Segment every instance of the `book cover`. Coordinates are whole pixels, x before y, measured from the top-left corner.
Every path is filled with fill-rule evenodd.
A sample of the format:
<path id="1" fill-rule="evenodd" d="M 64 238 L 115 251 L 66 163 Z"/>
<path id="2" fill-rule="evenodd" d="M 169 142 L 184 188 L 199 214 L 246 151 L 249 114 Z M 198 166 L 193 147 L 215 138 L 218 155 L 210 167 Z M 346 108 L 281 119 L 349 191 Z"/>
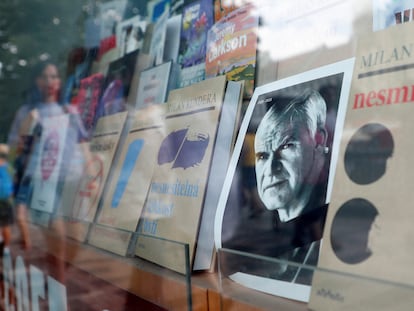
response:
<path id="1" fill-rule="evenodd" d="M 147 18 L 148 22 L 153 23 L 158 21 L 165 12 L 169 12 L 171 3 L 171 0 L 151 0 L 147 2 Z"/>
<path id="2" fill-rule="evenodd" d="M 100 40 L 100 42 L 98 52 L 97 59 L 100 60 L 107 54 L 110 53 L 117 52 L 116 40 L 116 36 L 114 33 L 113 35 L 106 37 L 105 38 Z M 116 56 L 118 56 L 117 53 Z"/>
<path id="3" fill-rule="evenodd" d="M 133 76 L 131 82 L 127 100 L 127 110 L 135 109 L 136 101 L 137 103 L 139 85 L 141 72 L 152 67 L 153 67 L 154 59 L 151 55 L 144 53 L 139 53 L 135 64 Z"/>
<path id="4" fill-rule="evenodd" d="M 153 23 L 153 27 L 151 32 L 149 48 L 149 54 L 154 57 L 154 64 L 157 65 L 161 64 L 163 61 L 164 52 L 168 20 L 169 16 L 169 12 L 167 9 L 157 20 L 157 21 Z"/>
<path id="5" fill-rule="evenodd" d="M 57 199 L 57 191 L 64 152 L 66 136 L 69 124 L 69 115 L 61 115 L 63 116 L 58 116 L 46 118 L 43 123 L 42 133 L 37 151 L 36 151 L 35 156 L 37 156 L 34 172 L 32 177 L 33 181 L 33 191 L 31 199 L 30 208 L 32 209 L 52 214 L 55 210 Z"/>
<path id="6" fill-rule="evenodd" d="M 207 33 L 213 24 L 213 10 L 212 1 L 208 0 L 203 0 L 191 1 L 185 1 L 185 5 L 183 9 L 182 20 L 180 46 L 178 63 L 184 68 L 204 63 L 205 59 L 206 51 Z"/>
<path id="7" fill-rule="evenodd" d="M 254 88 L 257 46 L 257 42 L 259 19 L 252 4 L 248 4 L 237 9 L 225 16 L 213 25 L 208 32 L 207 39 L 207 47 L 205 63 L 205 75 L 207 79 L 215 76 L 225 74 L 230 81 L 245 81 L 245 91 L 244 96 L 249 99 L 253 93 Z"/>
<path id="8" fill-rule="evenodd" d="M 156 163 L 150 185 L 148 194 L 138 228 L 138 235 L 136 247 L 136 255 L 178 272 L 185 273 L 186 269 L 183 258 L 182 247 L 181 253 L 177 253 L 174 243 L 165 243 L 165 239 L 189 245 L 190 260 L 192 265 L 199 224 L 216 136 L 226 84 L 226 77 L 222 76 L 200 82 L 188 87 L 171 91 L 168 98 L 165 125 L 165 132 L 156 156 Z"/>
<path id="9" fill-rule="evenodd" d="M 344 127 L 344 134 L 341 140 L 338 165 L 336 171 L 331 203 L 328 211 L 320 259 L 318 265 L 321 269 L 316 271 L 313 282 L 310 306 L 316 310 L 370 310 L 410 310 L 414 302 L 412 291 L 414 277 L 411 262 L 414 255 L 411 239 L 414 233 L 412 223 L 414 212 L 409 203 L 412 199 L 412 167 L 410 159 L 414 149 L 412 140 L 413 90 L 413 39 L 414 23 L 406 23 L 361 37 L 358 42 L 355 61 L 355 66 Z"/>
<path id="10" fill-rule="evenodd" d="M 165 103 L 167 96 L 169 90 L 173 88 L 176 78 L 173 73 L 177 71 L 173 71 L 173 62 L 169 61 L 160 65 L 150 68 L 141 72 L 139 80 L 137 97 L 137 101 L 134 108 L 139 109 L 144 108 L 152 105 Z"/>
<path id="11" fill-rule="evenodd" d="M 212 158 L 211 165 L 203 208 L 194 261 L 193 270 L 213 270 L 214 266 L 214 226 L 212 226 L 212 220 L 214 220 L 220 194 L 225 178 L 230 158 L 234 145 L 239 125 L 240 116 L 243 94 L 243 82 L 228 81 L 227 84 L 218 128 L 216 141 Z"/>
<path id="12" fill-rule="evenodd" d="M 119 22 L 116 26 L 116 43 L 119 53 L 119 57 L 123 57 L 124 55 L 134 51 L 142 49 L 146 28 L 147 23 L 139 14 L 126 20 Z"/>
<path id="13" fill-rule="evenodd" d="M 190 67 L 182 68 L 181 69 L 179 73 L 178 87 L 180 88 L 189 86 L 191 85 L 202 81 L 205 80 L 205 64 L 204 62 L 197 65 L 194 65 Z"/>
<path id="14" fill-rule="evenodd" d="M 180 88 L 196 83 L 205 79 L 205 64 L 206 50 L 207 34 L 214 22 L 212 1 L 208 0 L 198 0 L 196 1 L 185 1 L 183 9 L 179 51 L 178 56 L 178 62 L 181 67 L 182 72 L 179 83 Z"/>
<path id="15" fill-rule="evenodd" d="M 340 136 L 351 78 L 353 60 L 347 60 L 318 68 L 256 88 L 243 119 L 217 208 L 214 233 L 216 248 L 225 248 L 252 255 L 240 256 L 240 260 L 225 263 L 231 271 L 230 279 L 245 286 L 271 294 L 307 302 L 309 298 L 312 271 L 300 268 L 302 264 L 316 266 L 332 181 L 337 158 L 338 140 Z M 267 263 L 258 265 L 252 256 L 264 256 L 269 259 Z"/>
<path id="16" fill-rule="evenodd" d="M 101 208 L 96 221 L 97 224 L 122 230 L 110 230 L 114 235 L 108 235 L 107 239 L 102 239 L 101 232 L 106 230 L 104 227 L 94 230 L 97 232 L 92 232 L 89 238 L 89 243 L 125 256 L 127 249 L 127 243 L 119 243 L 117 236 L 125 237 L 125 233 L 121 231 L 135 232 L 147 194 L 156 162 L 156 157 L 164 130 L 164 110 L 163 106 L 151 106 L 136 112 L 129 128 L 128 134 L 121 148 L 119 160 L 114 165 L 112 169 L 114 173 L 109 181 L 104 195 L 102 201 Z M 125 241 L 124 237 L 120 240 Z"/>
<path id="17" fill-rule="evenodd" d="M 88 77 L 81 79 L 79 89 L 74 106 L 76 106 L 85 130 L 89 133 L 91 133 L 93 129 L 95 120 L 95 116 L 99 100 L 101 93 L 104 80 L 104 76 L 100 73 L 96 73 Z"/>
<path id="18" fill-rule="evenodd" d="M 135 231 L 139 215 L 145 200 L 146 195 L 155 162 L 155 155 L 161 140 L 161 136 L 164 132 L 164 110 L 163 106 L 153 106 L 136 111 L 129 127 L 129 131 L 120 151 L 120 160 L 113 166 L 114 174 L 109 184 L 103 204 L 103 208 L 97 221 L 103 224 L 118 227 L 126 230 Z M 119 211 L 131 209 L 135 210 L 138 217 L 130 217 L 128 212 L 124 213 Z"/>
<path id="19" fill-rule="evenodd" d="M 129 93 L 139 52 L 137 49 L 136 51 L 129 53 L 118 59 L 110 62 L 103 87 L 102 93 L 98 105 L 95 119 L 127 110 L 127 100 Z"/>
<path id="20" fill-rule="evenodd" d="M 164 51 L 163 60 L 168 61 L 172 60 L 175 63 L 177 63 L 179 50 L 180 41 L 181 25 L 182 16 L 181 14 L 175 15 L 168 18 L 167 25 L 165 42 L 164 47 Z"/>
<path id="21" fill-rule="evenodd" d="M 126 120 L 127 112 L 122 112 L 103 117 L 99 119 L 92 135 L 91 141 L 89 142 L 90 152 L 85 161 L 83 173 L 77 186 L 71 214 L 71 221 L 68 222 L 68 228 L 74 223 L 79 227 L 79 221 L 82 221 L 82 225 L 86 226 L 94 220 L 100 198 L 109 173 L 123 128 Z M 85 236 L 77 236 L 80 240 L 84 240 Z M 86 230 L 82 229 L 85 234 Z"/>

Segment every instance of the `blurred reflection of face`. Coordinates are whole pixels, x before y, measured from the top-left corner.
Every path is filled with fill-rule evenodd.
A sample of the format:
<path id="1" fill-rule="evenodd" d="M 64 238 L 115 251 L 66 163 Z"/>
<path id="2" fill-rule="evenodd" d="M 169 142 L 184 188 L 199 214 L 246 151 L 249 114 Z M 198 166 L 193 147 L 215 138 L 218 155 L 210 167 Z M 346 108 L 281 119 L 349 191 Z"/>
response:
<path id="1" fill-rule="evenodd" d="M 287 221 L 298 216 L 298 211 L 292 211 L 297 207 L 296 203 L 302 199 L 307 200 L 309 196 L 308 191 L 303 189 L 307 179 L 311 173 L 314 162 L 314 153 L 315 143 L 308 130 L 305 125 L 301 124 L 297 121 L 281 120 L 274 119 L 263 120 L 258 129 L 256 135 L 255 143 L 256 163 L 256 172 L 258 191 L 260 197 L 268 210 L 279 210 L 279 215 L 282 221 Z M 284 213 L 288 216 L 283 217 Z"/>
<path id="2" fill-rule="evenodd" d="M 40 76 L 37 78 L 36 82 L 39 89 L 45 102 L 56 102 L 58 99 L 61 82 L 56 66 L 52 64 L 48 64 L 44 69 Z"/>

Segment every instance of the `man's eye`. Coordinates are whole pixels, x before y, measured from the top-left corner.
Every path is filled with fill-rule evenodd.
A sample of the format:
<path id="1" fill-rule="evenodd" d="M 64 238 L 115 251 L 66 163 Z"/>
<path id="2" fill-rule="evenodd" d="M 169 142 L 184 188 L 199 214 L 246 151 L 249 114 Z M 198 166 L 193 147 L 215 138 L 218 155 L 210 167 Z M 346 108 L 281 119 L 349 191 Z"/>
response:
<path id="1" fill-rule="evenodd" d="M 281 148 L 283 150 L 289 149 L 294 147 L 296 145 L 293 143 L 286 143 L 282 145 Z"/>
<path id="2" fill-rule="evenodd" d="M 264 160 L 268 158 L 268 155 L 265 153 L 256 153 L 256 159 L 259 160 Z"/>

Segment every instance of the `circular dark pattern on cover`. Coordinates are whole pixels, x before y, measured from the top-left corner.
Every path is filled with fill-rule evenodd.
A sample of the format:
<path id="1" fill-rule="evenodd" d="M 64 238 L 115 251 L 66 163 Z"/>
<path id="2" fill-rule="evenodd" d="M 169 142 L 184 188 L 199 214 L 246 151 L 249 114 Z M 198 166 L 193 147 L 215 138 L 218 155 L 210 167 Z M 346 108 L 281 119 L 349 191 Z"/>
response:
<path id="1" fill-rule="evenodd" d="M 387 160 L 393 155 L 394 143 L 391 132 L 384 126 L 378 123 L 371 123 L 363 126 L 353 135 L 346 149 L 344 158 L 345 170 L 350 179 L 357 184 L 365 185 L 376 181 L 384 175 L 386 171 L 386 166 Z"/>
<path id="2" fill-rule="evenodd" d="M 368 237 L 373 223 L 378 214 L 376 207 L 370 201 L 360 198 L 355 198 L 346 202 L 339 208 L 334 217 L 331 228 L 330 236 L 331 246 L 338 259 L 347 264 L 357 264 L 367 259 L 372 253 L 368 246 Z"/>

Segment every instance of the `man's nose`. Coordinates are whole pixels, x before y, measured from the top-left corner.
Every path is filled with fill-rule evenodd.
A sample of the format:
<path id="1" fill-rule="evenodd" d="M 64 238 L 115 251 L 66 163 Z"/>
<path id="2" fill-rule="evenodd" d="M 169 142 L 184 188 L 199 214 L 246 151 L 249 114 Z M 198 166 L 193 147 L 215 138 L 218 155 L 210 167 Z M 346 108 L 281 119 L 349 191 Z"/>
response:
<path id="1" fill-rule="evenodd" d="M 279 150 L 277 150 L 272 152 L 269 160 L 270 172 L 272 175 L 275 174 L 279 173 L 282 169 L 282 165 L 281 161 L 280 154 Z"/>

